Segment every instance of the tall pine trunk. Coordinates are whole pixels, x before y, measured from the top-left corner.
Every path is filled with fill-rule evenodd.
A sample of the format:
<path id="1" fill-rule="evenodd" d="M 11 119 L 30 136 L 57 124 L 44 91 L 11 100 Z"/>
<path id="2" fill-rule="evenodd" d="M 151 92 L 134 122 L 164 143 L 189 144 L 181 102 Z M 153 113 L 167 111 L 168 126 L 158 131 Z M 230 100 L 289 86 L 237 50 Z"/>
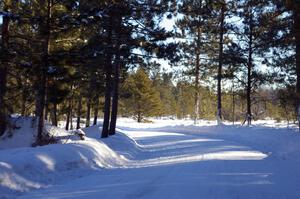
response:
<path id="1" fill-rule="evenodd" d="M 66 123 L 65 129 L 68 130 L 69 130 L 70 125 L 70 121 L 72 124 L 72 96 L 70 96 L 68 100 L 67 114 Z M 71 87 L 71 93 L 72 91 L 72 85 Z"/>
<path id="2" fill-rule="evenodd" d="M 45 105 L 45 112 L 44 117 L 45 121 L 48 121 L 49 109 L 48 105 L 46 103 Z"/>
<path id="3" fill-rule="evenodd" d="M 72 98 L 72 103 L 70 113 L 70 130 L 73 130 L 73 100 Z"/>
<path id="4" fill-rule="evenodd" d="M 109 58 L 107 59 L 107 63 L 105 67 L 106 72 L 105 87 L 105 94 L 104 111 L 104 116 L 102 132 L 101 137 L 104 138 L 108 137 L 109 133 L 109 125 L 111 104 L 111 88 L 112 90 L 111 81 L 111 76 L 112 70 L 110 54 L 109 56 L 108 54 Z"/>
<path id="5" fill-rule="evenodd" d="M 2 48 L 0 58 L 1 56 L 0 75 L 0 136 L 2 136 L 5 132 L 7 124 L 7 116 L 5 103 L 4 98 L 6 93 L 7 73 L 7 68 L 8 70 L 7 63 L 8 59 L 9 39 L 9 27 L 10 19 L 6 14 L 3 18 L 2 27 Z M 8 8 L 5 5 L 4 11 L 7 11 Z"/>
<path id="6" fill-rule="evenodd" d="M 105 71 L 106 78 L 105 79 L 105 94 L 104 111 L 104 115 L 102 131 L 101 136 L 103 138 L 105 138 L 109 136 L 109 123 L 111 111 L 111 92 L 112 88 L 111 83 L 112 83 L 111 79 L 112 71 L 112 56 L 111 52 L 107 52 L 106 58 Z M 109 27 L 108 25 L 108 43 L 111 44 L 112 44 L 112 29 L 111 25 L 112 25 L 111 23 Z"/>
<path id="7" fill-rule="evenodd" d="M 219 37 L 219 62 L 218 66 L 217 85 L 217 120 L 218 124 L 221 124 L 222 118 L 222 90 L 221 86 L 222 76 L 223 58 L 223 42 L 224 28 L 225 10 L 225 2 L 222 2 L 221 13 L 220 22 Z"/>
<path id="8" fill-rule="evenodd" d="M 201 32 L 200 28 L 198 28 L 197 35 L 197 46 L 195 50 L 196 51 L 196 55 L 195 72 L 195 97 L 194 117 L 194 124 L 197 124 L 199 117 L 200 101 L 199 84 L 200 66 L 200 48 Z"/>
<path id="9" fill-rule="evenodd" d="M 234 80 L 233 78 L 232 87 L 232 116 L 233 126 L 235 123 L 235 99 L 234 84 Z"/>
<path id="10" fill-rule="evenodd" d="M 297 76 L 296 91 L 298 99 L 298 108 L 297 112 L 298 116 L 298 121 L 299 131 L 300 129 L 300 13 L 296 10 L 294 14 L 294 27 L 295 35 L 294 33 L 296 40 L 296 72 Z"/>
<path id="11" fill-rule="evenodd" d="M 138 111 L 137 116 L 137 122 L 140 123 L 142 122 L 142 118 L 141 111 Z"/>
<path id="12" fill-rule="evenodd" d="M 97 101 L 95 101 L 94 110 L 94 116 L 93 125 L 97 125 L 98 114 L 99 108 L 99 97 L 97 96 L 95 100 Z"/>
<path id="13" fill-rule="evenodd" d="M 114 68 L 113 90 L 112 99 L 112 108 L 110 126 L 109 133 L 110 135 L 114 135 L 115 133 L 117 118 L 118 111 L 119 91 L 119 80 L 121 63 L 120 60 L 120 48 L 121 42 L 120 44 L 121 36 L 121 31 L 122 19 L 120 15 L 118 15 L 116 19 L 116 23 L 117 35 L 116 33 L 117 47 L 118 47 L 117 52 L 115 57 Z"/>
<path id="14" fill-rule="evenodd" d="M 248 126 L 249 125 L 251 125 L 252 120 L 251 103 L 252 103 L 251 100 L 252 82 L 252 76 L 253 58 L 252 60 L 253 52 L 253 18 L 252 14 L 250 14 L 249 29 L 249 33 L 248 54 L 247 73 L 247 111 L 246 118 Z"/>
<path id="15" fill-rule="evenodd" d="M 118 54 L 117 59 L 118 59 L 115 64 L 114 69 L 114 76 L 113 89 L 112 104 L 112 108 L 111 117 L 109 133 L 110 135 L 114 135 L 115 133 L 116 124 L 117 120 L 118 107 L 119 93 L 119 80 L 120 60 L 119 60 L 120 58 Z"/>
<path id="16" fill-rule="evenodd" d="M 68 103 L 67 114 L 66 121 L 65 130 L 69 130 L 70 122 L 70 115 L 71 109 L 70 100 Z"/>
<path id="17" fill-rule="evenodd" d="M 87 105 L 86 120 L 86 127 L 89 127 L 90 126 L 90 122 L 91 108 L 91 97 L 89 93 L 87 100 Z"/>
<path id="18" fill-rule="evenodd" d="M 25 116 L 26 114 L 26 108 L 27 94 L 25 91 L 25 89 L 22 89 L 22 93 L 21 98 L 22 99 L 21 102 L 21 116 Z"/>
<path id="19" fill-rule="evenodd" d="M 44 119 L 44 113 L 45 103 L 46 91 L 47 71 L 49 67 L 49 61 L 50 43 L 51 29 L 50 25 L 51 17 L 51 12 L 52 0 L 48 0 L 46 3 L 47 8 L 46 11 L 46 22 L 45 27 L 42 27 L 43 31 L 40 32 L 46 32 L 45 36 L 44 53 L 43 52 L 42 67 L 41 65 L 38 81 L 37 99 L 37 103 L 36 111 L 38 119 L 37 143 L 38 144 L 42 144 L 43 139 Z M 45 2 L 41 1 L 40 0 L 40 5 L 43 6 Z"/>
<path id="20" fill-rule="evenodd" d="M 51 117 L 51 121 L 52 125 L 57 126 L 58 125 L 57 116 L 57 103 L 53 103 L 52 105 L 51 114 L 50 112 Z"/>
<path id="21" fill-rule="evenodd" d="M 77 109 L 77 120 L 76 129 L 80 129 L 80 122 L 81 116 L 82 102 L 82 97 L 81 93 L 78 100 Z"/>

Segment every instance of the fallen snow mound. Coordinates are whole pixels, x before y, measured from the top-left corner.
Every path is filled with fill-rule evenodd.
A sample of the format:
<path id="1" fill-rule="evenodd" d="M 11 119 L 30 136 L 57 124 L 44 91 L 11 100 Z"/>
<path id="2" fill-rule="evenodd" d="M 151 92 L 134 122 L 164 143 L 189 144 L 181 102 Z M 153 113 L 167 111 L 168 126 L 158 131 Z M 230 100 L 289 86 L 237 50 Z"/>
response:
<path id="1" fill-rule="evenodd" d="M 10 121 L 10 124 L 7 130 L 4 135 L 0 138 L 0 150 L 5 149 L 19 148 L 24 147 L 28 147 L 32 146 L 36 139 L 37 129 L 37 120 L 31 117 L 12 117 Z M 78 136 L 74 135 L 74 133 L 70 131 L 64 131 L 66 130 L 50 125 L 52 124 L 46 123 L 45 126 L 45 130 L 49 136 L 54 138 L 58 143 L 64 143 L 71 139 L 72 140 L 79 140 Z"/>
<path id="2" fill-rule="evenodd" d="M 97 140 L 94 138 L 100 138 L 99 127 L 93 127 L 92 129 L 88 129 L 87 132 L 95 136 L 87 137 L 84 141 L 73 139 L 66 140 L 65 144 L 57 144 L 34 148 L 30 147 L 24 147 L 24 145 L 30 146 L 32 139 L 32 132 L 30 126 L 30 120 L 23 120 L 19 124 L 23 126 L 16 131 L 12 138 L 8 138 L 2 143 L 2 147 L 7 149 L 0 150 L 0 188 L 1 198 L 5 192 L 7 197 L 11 194 L 15 194 L 18 192 L 22 192 L 49 186 L 49 184 L 56 184 L 63 183 L 64 180 L 68 180 L 86 175 L 90 172 L 104 168 L 112 168 L 121 167 L 129 161 L 122 155 L 118 154 L 109 147 L 109 145 L 120 145 L 127 142 L 128 138 L 123 134 L 114 136 L 114 138 L 105 140 Z M 52 129 L 56 129 L 57 136 L 65 136 L 66 132 L 55 127 L 51 127 Z M 22 135 L 26 137 L 26 140 L 22 143 Z M 13 148 L 14 144 L 13 141 L 17 141 L 15 146 L 20 148 Z M 26 129 L 28 131 L 20 132 Z M 62 135 L 58 134 L 62 132 Z M 103 142 L 108 142 L 108 144 Z"/>

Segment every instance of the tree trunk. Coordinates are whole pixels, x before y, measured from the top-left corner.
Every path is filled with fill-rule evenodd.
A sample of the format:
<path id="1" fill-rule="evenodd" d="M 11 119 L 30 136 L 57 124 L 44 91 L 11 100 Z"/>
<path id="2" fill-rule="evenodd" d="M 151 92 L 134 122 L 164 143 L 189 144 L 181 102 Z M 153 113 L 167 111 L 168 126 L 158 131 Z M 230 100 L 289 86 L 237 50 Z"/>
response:
<path id="1" fill-rule="evenodd" d="M 28 93 L 26 88 L 27 86 L 25 82 L 22 86 L 23 86 L 22 90 L 21 99 L 21 116 L 26 116 L 27 114 L 27 109 L 26 111 L 27 107 L 26 109 L 27 102 L 27 99 Z"/>
<path id="2" fill-rule="evenodd" d="M 21 116 L 23 116 L 23 118 L 26 114 L 26 95 L 24 91 L 22 91 L 22 95 L 21 108 Z"/>
<path id="3" fill-rule="evenodd" d="M 70 123 L 70 119 L 72 124 L 72 96 L 70 96 L 70 98 L 68 100 L 67 116 L 66 120 L 66 124 L 65 129 L 68 130 L 69 130 Z"/>
<path id="4" fill-rule="evenodd" d="M 114 76 L 113 87 L 112 104 L 112 108 L 110 126 L 109 133 L 110 135 L 114 135 L 115 133 L 117 118 L 118 110 L 119 92 L 119 85 L 120 67 L 120 54 L 119 50 L 117 50 L 116 59 L 114 65 Z M 118 22 L 118 32 L 120 32 L 120 27 L 121 19 L 119 19 Z M 120 39 L 118 39 L 118 46 L 120 46 Z"/>
<path id="5" fill-rule="evenodd" d="M 77 122 L 76 129 L 80 129 L 80 122 L 81 116 L 82 102 L 82 97 L 81 93 L 78 100 L 77 111 Z"/>
<path id="6" fill-rule="evenodd" d="M 294 33 L 296 40 L 296 70 L 297 78 L 296 89 L 298 100 L 298 120 L 299 132 L 300 130 L 300 14 L 298 9 L 298 13 L 297 10 L 297 8 L 295 8 L 294 15 L 294 29 L 295 33 Z M 299 9 L 299 5 L 298 8 Z"/>
<path id="7" fill-rule="evenodd" d="M 112 99 L 112 108 L 110 126 L 109 133 L 110 135 L 114 135 L 115 133 L 117 118 L 118 111 L 119 91 L 119 86 L 120 66 L 120 57 L 121 33 L 121 28 L 122 20 L 121 15 L 118 15 L 116 21 L 116 25 L 117 33 L 116 35 L 117 39 L 117 43 L 118 49 L 116 50 L 117 52 L 115 57 L 114 70 L 113 92 Z"/>
<path id="8" fill-rule="evenodd" d="M 217 119 L 218 125 L 221 124 L 222 118 L 222 90 L 221 86 L 222 76 L 223 56 L 223 42 L 224 28 L 225 10 L 225 2 L 222 2 L 221 14 L 220 21 L 219 45 L 219 63 L 218 67 L 217 84 Z"/>
<path id="9" fill-rule="evenodd" d="M 98 114 L 99 108 L 99 97 L 96 97 L 96 100 L 94 108 L 94 116 L 93 125 L 97 125 Z"/>
<path id="10" fill-rule="evenodd" d="M 233 126 L 235 123 L 235 98 L 234 85 L 234 81 L 233 79 L 232 88 L 232 116 Z"/>
<path id="11" fill-rule="evenodd" d="M 70 111 L 70 130 L 73 130 L 73 98 L 71 102 L 72 102 L 72 103 Z"/>
<path id="12" fill-rule="evenodd" d="M 67 110 L 67 116 L 66 121 L 65 130 L 69 130 L 70 122 L 70 110 L 71 108 L 69 103 Z"/>
<path id="13" fill-rule="evenodd" d="M 138 112 L 138 115 L 137 122 L 140 123 L 142 122 L 142 117 L 140 112 Z"/>
<path id="14" fill-rule="evenodd" d="M 199 84 L 200 66 L 200 43 L 201 35 L 201 31 L 198 27 L 197 42 L 197 46 L 195 50 L 196 51 L 196 55 L 195 72 L 195 100 L 194 117 L 194 124 L 197 124 L 199 117 L 200 96 L 199 89 Z"/>
<path id="15" fill-rule="evenodd" d="M 109 133 L 109 121 L 110 117 L 111 101 L 111 74 L 112 70 L 111 65 L 111 58 L 109 58 L 106 67 L 106 72 L 105 89 L 105 94 L 104 111 L 104 116 L 102 132 L 101 137 L 104 138 L 108 137 Z"/>
<path id="16" fill-rule="evenodd" d="M 87 100 L 87 106 L 86 121 L 86 127 L 89 127 L 90 126 L 90 122 L 91 108 L 91 98 L 90 93 Z"/>
<path id="17" fill-rule="evenodd" d="M 38 104 L 36 111 L 38 119 L 37 143 L 38 144 L 42 144 L 43 139 L 44 119 L 44 109 L 45 105 L 46 89 L 47 75 L 47 71 L 49 67 L 49 61 L 50 47 L 51 27 L 51 23 L 50 25 L 51 19 L 51 12 L 52 0 L 48 0 L 46 4 L 47 8 L 45 29 L 44 32 L 46 33 L 45 36 L 45 42 L 43 58 L 42 63 L 43 61 L 43 63 L 40 69 L 39 79 L 38 83 L 37 98 L 37 106 Z M 40 2 L 40 6 L 42 7 L 44 3 Z"/>
<path id="18" fill-rule="evenodd" d="M 253 62 L 252 58 L 253 52 L 252 46 L 253 36 L 253 17 L 251 13 L 250 17 L 249 28 L 249 37 L 248 56 L 247 73 L 247 113 L 246 118 L 248 126 L 249 125 L 251 125 L 252 119 L 251 104 L 251 100 L 252 82 L 252 70 Z"/>
<path id="19" fill-rule="evenodd" d="M 7 68 L 8 70 L 7 64 L 9 57 L 8 59 L 9 39 L 9 28 L 10 18 L 7 16 L 3 16 L 2 29 L 2 49 L 0 57 L 1 58 L 0 73 L 0 137 L 4 134 L 6 129 L 7 123 L 7 116 L 5 103 L 4 98 L 6 93 L 7 87 L 6 89 L 7 79 Z M 6 5 L 5 4 L 4 11 L 8 11 L 8 9 Z"/>
<path id="20" fill-rule="evenodd" d="M 50 112 L 51 117 L 51 121 L 52 125 L 57 126 L 58 125 L 57 118 L 57 105 L 58 104 L 54 103 L 52 105 L 51 114 Z"/>
<path id="21" fill-rule="evenodd" d="M 106 60 L 105 71 L 106 75 L 105 84 L 105 94 L 104 111 L 104 115 L 102 131 L 101 136 L 103 138 L 105 138 L 109 136 L 109 126 L 111 103 L 111 92 L 112 88 L 111 83 L 112 83 L 111 79 L 112 71 L 112 55 L 109 53 L 107 56 Z M 112 28 L 113 27 L 109 26 L 108 35 L 108 42 L 111 43 L 112 43 Z"/>
<path id="22" fill-rule="evenodd" d="M 42 73 L 43 73 L 39 79 L 39 85 L 38 87 L 36 101 L 37 99 L 36 114 L 37 114 L 36 116 L 38 119 L 38 124 L 37 139 L 37 143 L 41 143 L 43 139 L 44 120 L 44 116 L 45 98 L 45 90 L 46 74 L 45 70 L 42 69 Z"/>

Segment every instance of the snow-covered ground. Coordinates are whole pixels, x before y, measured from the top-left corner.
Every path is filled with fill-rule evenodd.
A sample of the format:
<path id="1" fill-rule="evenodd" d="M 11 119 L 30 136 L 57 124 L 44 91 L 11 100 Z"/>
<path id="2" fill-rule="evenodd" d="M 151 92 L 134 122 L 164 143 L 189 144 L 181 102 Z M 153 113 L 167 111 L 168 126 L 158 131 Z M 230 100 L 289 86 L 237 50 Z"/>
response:
<path id="1" fill-rule="evenodd" d="M 93 126 L 84 130 L 87 136 L 86 140 L 82 141 L 71 137 L 65 140 L 64 144 L 59 144 L 33 148 L 27 147 L 18 144 L 18 148 L 7 147 L 13 145 L 6 139 L 0 141 L 0 194 L 0 198 L 125 198 L 171 198 L 238 199 L 282 199 L 300 199 L 300 135 L 294 127 L 287 129 L 283 124 L 276 124 L 272 121 L 261 121 L 250 127 L 233 126 L 228 124 L 216 127 L 215 122 L 201 121 L 196 127 L 189 120 L 153 120 L 154 123 L 139 124 L 130 119 L 121 118 L 118 123 L 118 134 L 107 139 L 100 139 L 100 126 Z M 68 132 L 56 130 L 61 134 L 68 135 Z"/>

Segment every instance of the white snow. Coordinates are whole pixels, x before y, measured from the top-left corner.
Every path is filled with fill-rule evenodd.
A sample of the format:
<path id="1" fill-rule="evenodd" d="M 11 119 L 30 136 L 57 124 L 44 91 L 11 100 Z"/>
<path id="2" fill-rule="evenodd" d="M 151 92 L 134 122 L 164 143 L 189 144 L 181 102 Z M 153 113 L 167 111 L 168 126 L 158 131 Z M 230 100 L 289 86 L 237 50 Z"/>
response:
<path id="1" fill-rule="evenodd" d="M 201 121 L 196 127 L 191 120 L 153 120 L 154 123 L 139 124 L 130 119 L 121 118 L 118 124 L 118 133 L 106 139 L 99 139 L 101 130 L 98 125 L 83 129 L 86 135 L 86 140 L 82 141 L 72 137 L 61 144 L 32 148 L 28 147 L 16 148 L 9 147 L 5 148 L 1 142 L 8 142 L 8 140 L 0 141 L 0 187 L 0 198 L 143 198 L 201 198 L 210 199 L 214 198 L 229 199 L 239 198 L 246 199 L 279 199 L 283 198 L 294 199 L 300 198 L 300 155 L 300 134 L 294 129 L 284 128 L 284 123 L 276 124 L 272 121 L 260 121 L 250 127 L 232 126 L 229 123 L 219 126 L 215 122 Z M 5 146 L 12 146 L 11 142 Z M 68 132 L 60 131 L 65 134 Z"/>

